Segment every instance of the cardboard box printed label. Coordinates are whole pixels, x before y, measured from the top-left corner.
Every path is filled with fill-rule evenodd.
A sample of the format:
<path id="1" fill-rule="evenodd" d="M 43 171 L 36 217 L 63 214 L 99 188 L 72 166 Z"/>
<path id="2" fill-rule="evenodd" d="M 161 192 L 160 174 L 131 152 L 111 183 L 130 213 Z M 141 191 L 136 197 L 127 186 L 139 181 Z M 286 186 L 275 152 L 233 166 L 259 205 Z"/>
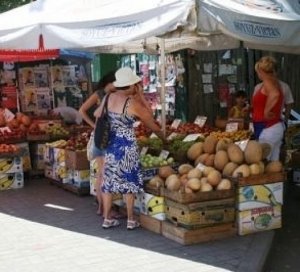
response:
<path id="1" fill-rule="evenodd" d="M 256 208 L 249 210 L 238 212 L 237 218 L 238 222 L 238 231 L 239 235 L 244 235 L 261 231 L 269 230 L 274 229 L 281 228 L 282 224 L 282 219 L 281 212 L 282 206 L 278 205 L 276 206 L 272 206 Z"/>
<path id="2" fill-rule="evenodd" d="M 90 170 L 73 170 L 73 177 L 74 181 L 78 182 L 83 181 L 89 181 L 90 177 Z"/>
<path id="3" fill-rule="evenodd" d="M 0 158 L 0 174 L 8 173 L 12 173 L 23 172 L 23 162 L 21 157 L 16 157 L 12 158 Z"/>
<path id="4" fill-rule="evenodd" d="M 28 143 L 26 142 L 27 143 L 22 143 L 16 144 L 17 146 L 23 150 L 24 154 L 22 157 L 23 171 L 26 172 L 32 169 L 31 164 L 30 152 Z"/>
<path id="5" fill-rule="evenodd" d="M 95 175 L 97 174 L 99 170 L 98 165 L 96 159 L 95 159 L 91 161 L 90 162 L 90 171 L 91 175 Z"/>
<path id="6" fill-rule="evenodd" d="M 23 172 L 19 172 L 19 173 L 0 174 L 0 190 L 15 189 L 22 188 L 24 185 L 24 176 Z"/>
<path id="7" fill-rule="evenodd" d="M 239 187 L 238 192 L 237 208 L 239 211 L 248 210 L 261 207 L 266 207 L 279 205 L 283 205 L 283 182 L 276 182 L 278 183 L 273 183 L 261 185 L 257 185 L 249 186 Z"/>
<path id="8" fill-rule="evenodd" d="M 143 193 L 141 194 L 140 195 L 140 212 L 146 215 L 148 215 L 155 218 L 159 220 L 164 220 L 166 219 L 165 208 L 165 204 L 164 197 L 158 196 L 153 195 L 148 193 Z"/>
<path id="9" fill-rule="evenodd" d="M 95 176 L 91 175 L 90 178 L 90 195 L 96 196 L 96 187 L 95 189 L 96 184 L 96 180 L 97 178 Z"/>

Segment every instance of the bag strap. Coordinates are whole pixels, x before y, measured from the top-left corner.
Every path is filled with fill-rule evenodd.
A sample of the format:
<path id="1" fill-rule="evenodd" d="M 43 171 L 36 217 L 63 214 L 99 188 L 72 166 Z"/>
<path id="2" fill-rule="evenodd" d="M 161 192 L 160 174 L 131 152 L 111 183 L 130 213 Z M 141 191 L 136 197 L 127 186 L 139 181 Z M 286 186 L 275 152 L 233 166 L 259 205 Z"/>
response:
<path id="1" fill-rule="evenodd" d="M 128 97 L 125 102 L 124 104 L 122 113 L 124 114 L 126 109 L 127 104 L 130 98 Z"/>
<path id="2" fill-rule="evenodd" d="M 105 98 L 105 102 L 103 111 L 104 113 L 104 109 L 106 113 L 108 110 L 108 101 L 110 94 L 107 94 Z"/>

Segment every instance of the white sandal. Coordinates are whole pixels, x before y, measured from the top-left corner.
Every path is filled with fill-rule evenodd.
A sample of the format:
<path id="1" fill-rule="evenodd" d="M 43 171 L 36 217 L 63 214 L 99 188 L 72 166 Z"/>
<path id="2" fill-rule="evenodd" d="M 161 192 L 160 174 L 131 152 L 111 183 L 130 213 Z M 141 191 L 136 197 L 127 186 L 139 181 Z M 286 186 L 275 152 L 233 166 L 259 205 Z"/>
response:
<path id="1" fill-rule="evenodd" d="M 128 230 L 132 230 L 136 228 L 140 227 L 140 223 L 134 220 L 128 220 L 127 223 L 127 228 Z"/>
<path id="2" fill-rule="evenodd" d="M 102 226 L 102 228 L 107 229 L 114 227 L 116 227 L 120 225 L 120 222 L 118 220 L 114 219 L 104 219 Z"/>

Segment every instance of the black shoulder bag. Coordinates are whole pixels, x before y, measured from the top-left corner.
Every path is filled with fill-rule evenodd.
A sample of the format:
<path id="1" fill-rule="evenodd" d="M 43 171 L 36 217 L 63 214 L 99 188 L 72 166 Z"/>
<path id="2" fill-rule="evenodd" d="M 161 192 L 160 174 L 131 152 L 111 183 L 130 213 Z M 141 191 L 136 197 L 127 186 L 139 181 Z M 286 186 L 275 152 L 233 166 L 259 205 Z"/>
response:
<path id="1" fill-rule="evenodd" d="M 101 115 L 97 119 L 95 124 L 94 139 L 95 146 L 100 149 L 104 149 L 108 146 L 109 140 L 110 124 L 109 120 L 107 106 L 109 97 L 109 93 L 105 98 L 105 100 L 102 111 Z"/>

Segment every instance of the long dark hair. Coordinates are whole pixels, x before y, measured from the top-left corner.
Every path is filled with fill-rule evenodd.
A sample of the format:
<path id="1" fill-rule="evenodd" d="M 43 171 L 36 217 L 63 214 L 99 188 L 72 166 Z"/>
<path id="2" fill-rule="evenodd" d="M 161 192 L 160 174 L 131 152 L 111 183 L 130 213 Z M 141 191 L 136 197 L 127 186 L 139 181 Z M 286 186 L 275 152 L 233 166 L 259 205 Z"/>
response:
<path id="1" fill-rule="evenodd" d="M 116 80 L 115 77 L 115 71 L 112 71 L 108 73 L 101 78 L 99 82 L 97 87 L 99 87 L 96 89 L 100 90 L 104 89 L 106 85 L 115 81 Z"/>

